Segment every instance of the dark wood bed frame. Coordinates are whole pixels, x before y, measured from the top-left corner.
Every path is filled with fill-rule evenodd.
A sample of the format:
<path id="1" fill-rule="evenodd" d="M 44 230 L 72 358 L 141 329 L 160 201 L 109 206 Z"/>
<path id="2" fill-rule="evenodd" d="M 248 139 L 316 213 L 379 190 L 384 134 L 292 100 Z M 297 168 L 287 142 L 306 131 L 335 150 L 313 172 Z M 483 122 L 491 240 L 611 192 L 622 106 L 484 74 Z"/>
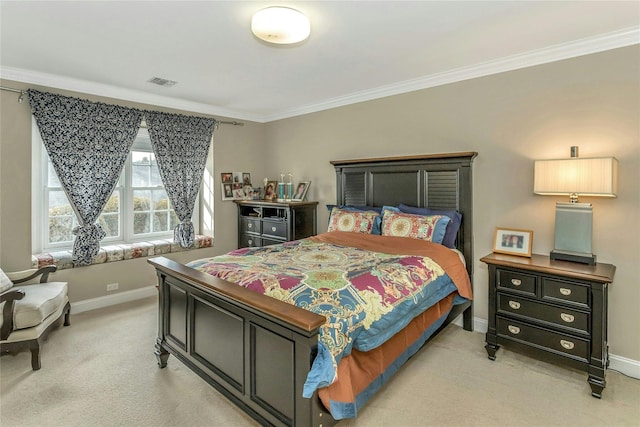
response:
<path id="1" fill-rule="evenodd" d="M 238 286 L 162 257 L 147 260 L 157 270 L 159 291 L 158 335 L 155 352 L 160 368 L 166 367 L 169 355 L 173 355 L 262 425 L 305 426 L 330 426 L 336 423 L 316 396 L 310 399 L 302 398 L 302 388 L 317 351 L 317 333 L 325 321 L 324 317 Z M 354 160 L 332 161 L 337 177 L 337 204 L 381 206 L 404 204 L 441 209 L 456 209 L 464 215 L 457 238 L 457 247 L 464 255 L 468 272 L 473 279 L 472 181 L 472 162 L 476 152 Z M 464 329 L 472 331 L 473 305 L 469 302 L 454 307 L 441 329 L 462 313 Z"/>

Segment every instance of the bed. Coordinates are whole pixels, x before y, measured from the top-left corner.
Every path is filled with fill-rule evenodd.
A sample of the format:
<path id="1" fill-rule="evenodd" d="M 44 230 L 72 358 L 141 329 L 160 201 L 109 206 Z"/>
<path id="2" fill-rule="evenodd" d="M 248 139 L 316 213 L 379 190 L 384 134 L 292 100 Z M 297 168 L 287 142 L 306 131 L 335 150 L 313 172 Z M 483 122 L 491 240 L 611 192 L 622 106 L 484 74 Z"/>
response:
<path id="1" fill-rule="evenodd" d="M 158 334 L 155 353 L 160 367 L 167 366 L 169 355 L 173 355 L 261 424 L 291 426 L 331 426 L 339 419 L 354 416 L 372 395 L 417 351 L 448 324 L 462 314 L 464 329 L 472 330 L 473 309 L 470 280 L 473 276 L 472 183 L 472 163 L 476 152 L 337 161 L 331 162 L 336 172 L 336 206 L 403 206 L 458 211 L 462 219 L 454 239 L 455 251 L 440 245 L 423 245 L 403 255 L 402 261 L 390 248 L 387 255 L 371 256 L 366 250 L 385 251 L 376 245 L 387 236 L 364 237 L 363 243 L 356 234 L 337 231 L 273 247 L 240 249 L 212 260 L 197 260 L 186 266 L 160 256 L 148 261 L 157 270 L 159 290 Z M 298 282 L 284 286 L 267 286 L 266 295 L 236 284 L 243 280 L 230 265 L 240 266 L 243 274 L 252 271 L 253 283 L 264 283 L 266 259 L 283 259 L 292 250 L 301 259 L 312 254 L 334 253 L 326 247 L 348 247 L 349 254 L 336 256 L 348 260 L 359 256 L 405 263 L 412 266 L 412 278 L 431 275 L 415 269 L 422 259 L 439 259 L 442 264 L 460 264 L 469 287 L 468 292 L 458 286 L 460 272 L 440 274 L 423 281 L 443 284 L 433 292 L 417 291 L 409 295 L 438 294 L 433 301 L 424 302 L 427 310 L 407 313 L 401 330 L 391 329 L 372 334 L 363 340 L 327 334 L 327 324 L 339 324 L 332 316 L 336 306 L 322 312 L 309 304 L 309 296 L 300 296 Z M 285 260 L 292 277 L 312 277 L 294 263 Z M 382 365 L 377 373 L 360 376 L 355 374 L 368 364 Z M 359 317 L 370 327 L 378 325 L 379 316 L 370 321 L 367 313 Z M 363 331 L 351 319 L 342 328 Z M 307 309 L 291 304 L 291 295 L 296 295 Z M 359 269 L 358 277 L 369 275 L 372 270 L 368 267 Z M 386 334 L 382 344 L 370 340 Z M 317 370 L 319 365 L 330 367 L 328 371 Z M 251 259 L 260 259 L 252 270 Z M 396 240 L 416 240 L 392 236 Z M 285 292 L 286 298 L 273 298 Z M 212 275 L 210 269 L 217 271 L 219 277 Z M 391 246 L 387 239 L 381 246 Z M 376 271 L 386 268 L 376 264 Z M 430 246 L 426 255 L 423 246 Z M 354 382 L 344 381 L 353 376 Z"/>

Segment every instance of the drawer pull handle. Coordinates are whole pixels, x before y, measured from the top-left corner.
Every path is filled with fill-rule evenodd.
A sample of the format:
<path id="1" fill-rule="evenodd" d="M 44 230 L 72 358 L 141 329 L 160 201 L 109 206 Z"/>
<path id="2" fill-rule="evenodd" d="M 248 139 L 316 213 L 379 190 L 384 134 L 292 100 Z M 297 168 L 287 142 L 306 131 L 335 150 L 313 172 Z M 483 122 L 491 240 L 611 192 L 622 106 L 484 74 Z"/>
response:
<path id="1" fill-rule="evenodd" d="M 575 318 L 573 315 L 565 313 L 561 313 L 560 316 L 562 320 L 568 323 L 570 323 L 574 322 Z"/>
<path id="2" fill-rule="evenodd" d="M 253 242 L 250 238 L 248 241 L 249 246 L 250 245 L 254 244 L 253 243 Z"/>
<path id="3" fill-rule="evenodd" d="M 574 349 L 575 345 L 573 342 L 566 340 L 560 340 L 560 343 L 562 347 L 568 350 L 570 350 Z"/>
<path id="4" fill-rule="evenodd" d="M 253 224 L 252 223 L 248 223 L 247 227 L 250 229 L 252 228 Z"/>
<path id="5" fill-rule="evenodd" d="M 277 229 L 274 225 L 271 229 L 271 231 L 275 232 Z"/>
<path id="6" fill-rule="evenodd" d="M 516 326 L 510 325 L 508 327 L 509 332 L 515 335 L 520 333 L 520 328 Z"/>
<path id="7" fill-rule="evenodd" d="M 521 304 L 519 302 L 510 300 L 509 302 L 509 306 L 514 309 L 517 310 L 520 308 Z"/>
<path id="8" fill-rule="evenodd" d="M 520 279 L 517 279 L 513 278 L 512 280 L 511 278 L 511 283 L 515 286 L 519 286 L 523 283 L 522 282 Z"/>
<path id="9" fill-rule="evenodd" d="M 571 289 L 565 288 L 560 288 L 559 290 L 562 295 L 567 296 L 571 295 Z"/>

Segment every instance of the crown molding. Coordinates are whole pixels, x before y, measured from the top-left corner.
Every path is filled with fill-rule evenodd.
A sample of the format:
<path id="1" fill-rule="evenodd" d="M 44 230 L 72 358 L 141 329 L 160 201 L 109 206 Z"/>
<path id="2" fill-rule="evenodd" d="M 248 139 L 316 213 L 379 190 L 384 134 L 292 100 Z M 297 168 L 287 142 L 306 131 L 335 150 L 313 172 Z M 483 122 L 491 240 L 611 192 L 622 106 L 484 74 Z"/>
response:
<path id="1" fill-rule="evenodd" d="M 613 32 L 552 46 L 470 66 L 447 71 L 351 94 L 308 105 L 264 115 L 251 114 L 244 112 L 228 110 L 221 107 L 152 94 L 123 88 L 16 68 L 0 67 L 0 78 L 10 80 L 107 97 L 200 113 L 263 123 L 279 120 L 381 98 L 515 70 L 633 45 L 640 44 L 640 27 L 632 27 Z"/>
<path id="2" fill-rule="evenodd" d="M 5 67 L 0 67 L 0 78 L 20 82 L 93 95 L 158 106 L 211 115 L 221 116 L 228 118 L 260 122 L 264 121 L 261 116 L 256 116 L 241 112 L 229 110 L 217 106 L 195 102 L 134 90 L 51 74 L 17 68 Z"/>
<path id="3" fill-rule="evenodd" d="M 326 101 L 275 113 L 264 117 L 265 122 L 273 121 L 372 100 L 462 81 L 544 64 L 628 46 L 640 44 L 640 27 L 632 27 L 594 37 L 587 38 L 510 56 L 478 64 L 388 85 L 335 98 Z"/>

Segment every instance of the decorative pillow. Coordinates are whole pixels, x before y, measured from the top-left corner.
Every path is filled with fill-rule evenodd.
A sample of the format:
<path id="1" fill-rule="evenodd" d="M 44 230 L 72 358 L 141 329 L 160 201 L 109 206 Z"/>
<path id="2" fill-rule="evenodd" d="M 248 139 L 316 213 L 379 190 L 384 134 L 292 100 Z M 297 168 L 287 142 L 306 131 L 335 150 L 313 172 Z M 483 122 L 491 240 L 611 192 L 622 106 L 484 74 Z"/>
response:
<path id="1" fill-rule="evenodd" d="M 449 248 L 456 248 L 455 243 L 458 231 L 461 225 L 462 214 L 454 210 L 441 210 L 417 207 L 400 204 L 399 207 L 400 211 L 404 213 L 422 215 L 445 215 L 451 219 L 447 225 L 444 237 L 442 241 L 443 245 Z"/>
<path id="2" fill-rule="evenodd" d="M 12 282 L 6 274 L 0 269 L 0 293 L 3 293 L 13 287 L 13 283 Z"/>
<path id="3" fill-rule="evenodd" d="M 336 207 L 340 209 L 352 210 L 365 211 L 374 211 L 381 214 L 382 208 L 373 206 L 369 206 L 361 205 L 363 206 L 355 205 L 335 205 L 327 204 L 326 206 L 330 213 L 334 207 Z"/>
<path id="4" fill-rule="evenodd" d="M 381 215 L 383 208 L 371 206 L 341 205 L 329 205 L 328 203 L 327 208 L 331 214 L 334 207 L 345 210 L 362 211 L 372 211 L 380 214 L 376 219 L 373 226 L 370 234 L 374 234 L 381 235 Z"/>
<path id="5" fill-rule="evenodd" d="M 379 217 L 379 213 L 372 211 L 362 211 L 346 209 L 342 209 L 334 207 L 331 212 L 328 229 L 327 232 L 336 231 L 357 232 L 371 234 L 375 221 Z"/>
<path id="6" fill-rule="evenodd" d="M 434 215 L 428 216 L 397 213 L 390 211 L 385 211 L 382 222 L 382 235 L 406 237 L 417 239 L 425 240 L 440 244 L 444 236 L 446 230 L 446 226 L 450 221 L 449 217 L 442 215 Z"/>

